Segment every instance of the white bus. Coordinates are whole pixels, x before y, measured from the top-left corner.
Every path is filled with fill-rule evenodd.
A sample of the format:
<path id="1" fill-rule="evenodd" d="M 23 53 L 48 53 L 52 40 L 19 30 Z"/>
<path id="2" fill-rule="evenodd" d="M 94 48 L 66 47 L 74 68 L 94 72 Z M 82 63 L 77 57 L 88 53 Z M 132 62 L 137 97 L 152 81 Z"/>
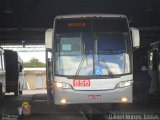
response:
<path id="1" fill-rule="evenodd" d="M 136 29 L 131 29 L 129 26 L 127 17 L 125 15 L 105 14 L 78 14 L 76 15 L 69 15 L 59 16 L 55 17 L 54 22 L 53 29 L 48 29 L 45 34 L 47 66 L 47 87 L 49 98 L 54 101 L 55 105 L 71 104 L 104 103 L 119 103 L 123 102 L 128 103 L 132 103 L 133 99 L 132 93 L 133 73 L 133 60 L 132 55 L 133 51 L 133 47 L 139 47 L 139 31 Z"/>
<path id="2" fill-rule="evenodd" d="M 0 50 L 0 104 L 1 104 L 4 98 L 6 90 L 6 78 L 5 71 L 6 73 L 5 68 L 5 62 L 4 55 L 4 51 L 1 47 Z"/>

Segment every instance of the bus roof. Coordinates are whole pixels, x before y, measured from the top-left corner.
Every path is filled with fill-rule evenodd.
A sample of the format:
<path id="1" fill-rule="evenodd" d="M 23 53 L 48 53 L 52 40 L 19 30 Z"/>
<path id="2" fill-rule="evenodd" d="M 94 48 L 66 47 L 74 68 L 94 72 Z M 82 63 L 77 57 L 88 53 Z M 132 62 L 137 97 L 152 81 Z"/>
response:
<path id="1" fill-rule="evenodd" d="M 88 17 L 116 17 L 120 18 L 118 17 L 123 18 L 127 18 L 127 16 L 118 14 L 96 14 L 90 13 L 92 14 L 87 13 L 85 14 L 76 14 L 68 15 L 64 15 L 56 16 L 55 19 L 69 18 L 78 18 L 85 17 L 83 18 Z"/>

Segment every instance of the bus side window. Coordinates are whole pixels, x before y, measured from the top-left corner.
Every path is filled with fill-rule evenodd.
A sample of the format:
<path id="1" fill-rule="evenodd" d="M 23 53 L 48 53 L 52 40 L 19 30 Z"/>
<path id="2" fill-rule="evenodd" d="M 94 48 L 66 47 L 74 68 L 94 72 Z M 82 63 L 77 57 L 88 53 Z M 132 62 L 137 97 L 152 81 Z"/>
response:
<path id="1" fill-rule="evenodd" d="M 5 65 L 4 58 L 4 54 L 2 54 L 2 67 L 4 71 L 5 69 Z"/>
<path id="2" fill-rule="evenodd" d="M 0 70 L 3 70 L 2 60 L 3 62 L 2 57 L 2 53 L 0 53 Z"/>

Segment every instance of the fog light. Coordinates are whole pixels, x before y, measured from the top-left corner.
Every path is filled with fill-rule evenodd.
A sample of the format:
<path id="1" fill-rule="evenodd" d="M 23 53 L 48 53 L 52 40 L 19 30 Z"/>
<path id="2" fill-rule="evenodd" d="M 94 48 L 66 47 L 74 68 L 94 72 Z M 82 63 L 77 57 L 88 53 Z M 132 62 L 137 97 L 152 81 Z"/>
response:
<path id="1" fill-rule="evenodd" d="M 66 104 L 66 99 L 62 99 L 59 101 L 63 104 Z"/>
<path id="2" fill-rule="evenodd" d="M 128 98 L 126 97 L 124 97 L 122 98 L 121 99 L 122 102 L 127 102 L 128 100 Z"/>

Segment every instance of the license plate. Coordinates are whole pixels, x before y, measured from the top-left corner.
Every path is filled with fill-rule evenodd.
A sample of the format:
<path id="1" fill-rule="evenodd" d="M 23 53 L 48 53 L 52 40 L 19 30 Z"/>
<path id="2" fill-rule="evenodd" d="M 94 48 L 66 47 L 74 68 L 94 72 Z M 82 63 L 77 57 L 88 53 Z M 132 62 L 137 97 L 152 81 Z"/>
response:
<path id="1" fill-rule="evenodd" d="M 101 95 L 88 95 L 88 99 L 96 99 L 94 100 L 98 99 L 101 99 Z"/>
<path id="2" fill-rule="evenodd" d="M 90 80 L 73 80 L 73 86 L 90 86 Z"/>

